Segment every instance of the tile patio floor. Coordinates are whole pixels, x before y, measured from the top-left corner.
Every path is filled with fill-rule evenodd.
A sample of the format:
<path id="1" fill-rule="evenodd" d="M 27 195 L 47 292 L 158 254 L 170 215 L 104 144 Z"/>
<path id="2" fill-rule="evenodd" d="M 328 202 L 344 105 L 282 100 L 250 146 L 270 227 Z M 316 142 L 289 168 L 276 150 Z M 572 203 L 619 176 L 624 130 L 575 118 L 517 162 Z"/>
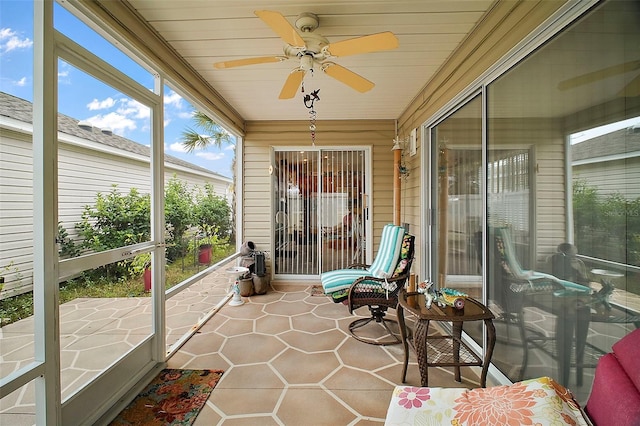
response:
<path id="1" fill-rule="evenodd" d="M 249 297 L 242 306 L 224 305 L 168 361 L 168 368 L 198 368 L 221 369 L 225 372 L 194 425 L 363 425 L 383 423 L 393 387 L 400 382 L 403 352 L 400 345 L 374 346 L 357 341 L 348 334 L 348 324 L 355 319 L 343 304 L 335 304 L 328 297 L 311 295 L 310 285 L 274 285 L 267 294 Z M 77 299 L 61 306 L 62 378 L 63 398 L 94 377 L 122 353 L 148 335 L 148 326 L 132 327 L 131 324 L 149 324 L 143 318 L 149 314 L 149 298 L 124 299 Z M 174 343 L 202 317 L 202 313 L 228 299 L 229 279 L 224 267 L 167 301 L 167 345 Z M 0 328 L 0 344 L 2 348 L 2 376 L 19 368 L 33 358 L 32 338 L 24 332 L 33 329 L 28 319 Z M 25 425 L 34 423 L 33 388 L 29 384 L 24 390 L 5 397 L 0 405 L 0 424 Z M 430 386 L 478 387 L 477 373 L 469 368 L 462 368 L 463 383 L 454 382 L 452 369 L 430 368 Z M 420 385 L 419 372 L 412 352 L 407 377 L 407 385 Z"/>
<path id="2" fill-rule="evenodd" d="M 226 306 L 217 314 L 169 360 L 169 368 L 220 368 L 226 371 L 194 425 L 363 425 L 383 423 L 393 387 L 400 382 L 402 351 L 401 346 L 374 346 L 357 341 L 348 334 L 348 324 L 355 319 L 343 304 L 335 304 L 325 296 L 311 296 L 309 287 L 282 285 L 266 294 L 245 299 L 247 303 L 238 307 Z M 463 367 L 463 383 L 454 382 L 452 370 L 430 369 L 430 386 L 478 387 L 477 374 Z M 408 374 L 408 384 L 418 386 L 420 381 L 418 367 L 412 354 Z"/>

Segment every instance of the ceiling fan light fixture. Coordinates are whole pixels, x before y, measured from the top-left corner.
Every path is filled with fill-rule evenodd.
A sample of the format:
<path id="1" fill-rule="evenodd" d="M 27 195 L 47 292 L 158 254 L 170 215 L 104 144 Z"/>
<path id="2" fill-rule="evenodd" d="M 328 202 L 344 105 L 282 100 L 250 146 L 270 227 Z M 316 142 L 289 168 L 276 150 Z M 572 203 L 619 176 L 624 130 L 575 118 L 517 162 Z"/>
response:
<path id="1" fill-rule="evenodd" d="M 307 71 L 311 71 L 313 70 L 314 60 L 313 56 L 304 54 L 301 58 L 300 61 L 300 69 Z"/>

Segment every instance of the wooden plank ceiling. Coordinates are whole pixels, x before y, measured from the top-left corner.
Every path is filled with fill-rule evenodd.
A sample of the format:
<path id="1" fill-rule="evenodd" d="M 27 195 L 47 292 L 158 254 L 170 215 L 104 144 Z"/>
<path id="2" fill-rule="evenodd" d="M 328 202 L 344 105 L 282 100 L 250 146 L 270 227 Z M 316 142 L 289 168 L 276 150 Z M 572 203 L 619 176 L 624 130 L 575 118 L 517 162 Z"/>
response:
<path id="1" fill-rule="evenodd" d="M 325 36 L 330 43 L 391 30 L 398 38 L 399 47 L 392 50 L 338 57 L 330 60 L 375 83 L 375 87 L 366 93 L 360 93 L 324 73 L 316 66 L 304 79 L 305 94 L 318 89 L 320 99 L 314 106 L 319 120 L 340 119 L 395 119 L 475 26 L 492 4 L 493 0 L 426 0 L 404 1 L 369 0 L 357 1 L 268 1 L 262 0 L 184 1 L 128 0 L 131 4 L 150 25 L 247 120 L 304 120 L 309 118 L 309 110 L 305 107 L 302 92 L 288 100 L 279 100 L 278 96 L 290 72 L 301 64 L 297 59 L 225 69 L 214 69 L 213 63 L 253 57 L 282 55 L 285 43 L 268 25 L 253 13 L 257 10 L 279 11 L 293 27 L 300 13 L 310 12 L 319 16 L 319 27 L 314 32 Z"/>

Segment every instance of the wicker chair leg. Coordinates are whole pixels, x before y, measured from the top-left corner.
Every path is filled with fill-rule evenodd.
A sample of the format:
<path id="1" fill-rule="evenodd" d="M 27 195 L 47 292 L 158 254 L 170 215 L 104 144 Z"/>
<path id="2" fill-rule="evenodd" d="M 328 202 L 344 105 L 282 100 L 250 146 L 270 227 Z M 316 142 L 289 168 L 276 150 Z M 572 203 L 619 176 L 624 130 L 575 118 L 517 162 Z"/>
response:
<path id="1" fill-rule="evenodd" d="M 366 318 L 362 318 L 355 320 L 349 324 L 349 330 L 351 334 L 355 339 L 368 344 L 384 346 L 398 344 L 403 342 L 398 334 L 399 332 L 399 326 L 397 321 L 385 317 L 384 312 L 382 312 L 382 315 L 376 315 Z M 388 336 L 384 335 L 384 339 L 379 339 L 364 337 L 355 333 L 357 332 L 355 331 L 372 322 L 377 323 L 385 329 Z M 391 329 L 390 324 L 396 328 L 398 332 L 395 332 Z"/>

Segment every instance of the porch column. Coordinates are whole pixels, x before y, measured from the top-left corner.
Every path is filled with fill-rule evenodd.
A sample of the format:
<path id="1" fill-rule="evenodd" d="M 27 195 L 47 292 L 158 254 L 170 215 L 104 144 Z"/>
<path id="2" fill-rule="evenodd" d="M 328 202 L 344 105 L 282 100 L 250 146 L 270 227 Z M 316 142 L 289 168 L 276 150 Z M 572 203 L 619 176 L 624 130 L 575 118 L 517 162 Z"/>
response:
<path id="1" fill-rule="evenodd" d="M 396 138 L 394 141 L 394 145 L 392 149 L 394 153 L 394 217 L 393 221 L 394 225 L 401 225 L 401 179 L 400 172 L 401 160 L 402 148 L 398 139 Z"/>

